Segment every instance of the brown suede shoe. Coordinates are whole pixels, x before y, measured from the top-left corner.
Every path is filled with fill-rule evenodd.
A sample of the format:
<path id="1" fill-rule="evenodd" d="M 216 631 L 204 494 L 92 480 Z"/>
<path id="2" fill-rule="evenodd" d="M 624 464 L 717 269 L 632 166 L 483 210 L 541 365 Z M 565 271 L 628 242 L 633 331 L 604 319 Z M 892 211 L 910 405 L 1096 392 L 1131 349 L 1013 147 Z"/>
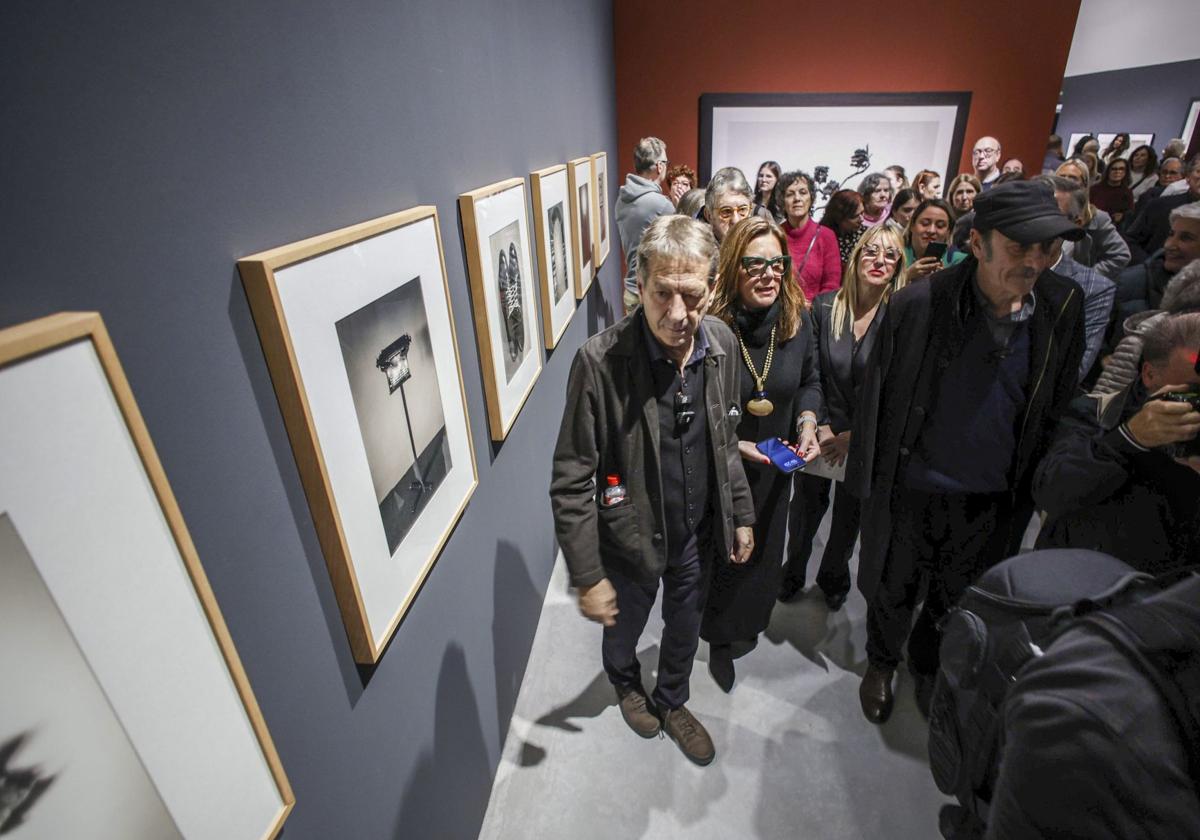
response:
<path id="1" fill-rule="evenodd" d="M 629 687 L 617 686 L 616 691 L 618 696 L 621 713 L 626 723 L 635 733 L 644 738 L 652 738 L 660 733 L 660 722 L 643 690 L 639 687 Z"/>
<path id="2" fill-rule="evenodd" d="M 677 743 L 684 755 L 693 762 L 702 766 L 710 764 L 715 756 L 715 748 L 704 726 L 682 705 L 680 708 L 665 711 L 662 720 L 662 726 L 664 733 Z"/>
<path id="3" fill-rule="evenodd" d="M 894 699 L 891 684 L 895 668 L 885 668 L 870 664 L 862 680 L 859 690 L 861 707 L 866 718 L 872 723 L 881 724 L 887 720 L 891 713 Z"/>

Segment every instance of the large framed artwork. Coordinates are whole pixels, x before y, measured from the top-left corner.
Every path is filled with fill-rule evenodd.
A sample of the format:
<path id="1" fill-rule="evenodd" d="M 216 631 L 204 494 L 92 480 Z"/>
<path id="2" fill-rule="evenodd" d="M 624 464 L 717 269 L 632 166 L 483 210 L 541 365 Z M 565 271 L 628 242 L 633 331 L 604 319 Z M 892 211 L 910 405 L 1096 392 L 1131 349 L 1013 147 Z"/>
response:
<path id="1" fill-rule="evenodd" d="M 506 437 L 541 372 L 542 360 L 535 337 L 537 329 L 524 182 L 523 178 L 513 178 L 460 195 L 459 200 L 484 381 L 491 438 L 498 442 Z"/>
<path id="2" fill-rule="evenodd" d="M 535 236 L 539 258 L 539 288 L 542 306 L 542 322 L 545 345 L 549 350 L 555 347 L 569 323 L 576 306 L 575 285 L 576 256 L 570 230 L 570 194 L 566 165 L 559 165 L 531 172 L 530 181 L 533 203 Z"/>
<path id="3" fill-rule="evenodd" d="M 0 623 L 0 835 L 18 838 L 200 838 L 250 840 L 276 837 L 295 803 L 293 793 L 107 331 L 97 313 L 61 313 L 0 331 Z"/>
<path id="4" fill-rule="evenodd" d="M 595 278 L 595 265 L 591 217 L 591 159 L 586 156 L 568 161 L 567 168 L 568 182 L 570 197 L 572 234 L 575 246 L 576 264 L 575 278 L 576 284 L 575 292 L 577 299 L 583 299 Z"/>
<path id="5" fill-rule="evenodd" d="M 597 269 L 601 266 L 609 254 L 611 245 L 610 234 L 607 171 L 607 152 L 600 152 L 591 155 L 593 192 L 593 236 L 595 252 L 595 264 Z"/>
<path id="6" fill-rule="evenodd" d="M 1129 158 L 1133 150 L 1142 145 L 1153 145 L 1154 133 L 1130 133 L 1129 142 L 1120 157 L 1127 159 Z M 1115 137 L 1117 132 L 1096 133 L 1096 138 L 1100 145 L 1101 151 L 1105 150 Z"/>
<path id="7" fill-rule="evenodd" d="M 734 165 L 742 170 L 752 185 L 762 161 L 776 160 L 785 171 L 799 169 L 812 173 L 819 191 L 816 201 L 819 209 L 838 188 L 855 188 L 865 175 L 898 163 L 911 173 L 927 168 L 941 173 L 946 183 L 958 173 L 971 97 L 970 92 L 937 92 L 933 93 L 751 93 L 703 94 L 700 99 L 699 178 L 705 184 L 717 169 Z"/>
<path id="8" fill-rule="evenodd" d="M 436 208 L 424 205 L 241 259 L 238 264 L 354 656 L 361 663 L 375 663 L 431 570 L 478 482 Z"/>
<path id="9" fill-rule="evenodd" d="M 1200 151 L 1200 131 L 1196 130 L 1200 122 L 1200 98 L 1192 98 L 1179 136 L 1183 139 L 1185 147 L 1185 156 L 1189 158 Z"/>

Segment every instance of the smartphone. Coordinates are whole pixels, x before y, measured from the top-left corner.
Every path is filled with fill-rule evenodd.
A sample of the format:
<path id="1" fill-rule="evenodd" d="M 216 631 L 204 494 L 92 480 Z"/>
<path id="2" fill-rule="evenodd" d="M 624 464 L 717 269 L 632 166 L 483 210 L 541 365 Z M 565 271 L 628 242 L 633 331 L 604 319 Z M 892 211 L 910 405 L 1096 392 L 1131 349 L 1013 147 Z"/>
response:
<path id="1" fill-rule="evenodd" d="M 794 452 L 781 438 L 775 437 L 756 443 L 756 448 L 770 459 L 774 465 L 784 473 L 791 473 L 804 466 L 805 460 Z"/>
<path id="2" fill-rule="evenodd" d="M 942 242 L 930 242 L 926 247 L 924 255 L 926 257 L 937 257 L 939 260 L 943 258 L 947 250 L 947 244 Z"/>

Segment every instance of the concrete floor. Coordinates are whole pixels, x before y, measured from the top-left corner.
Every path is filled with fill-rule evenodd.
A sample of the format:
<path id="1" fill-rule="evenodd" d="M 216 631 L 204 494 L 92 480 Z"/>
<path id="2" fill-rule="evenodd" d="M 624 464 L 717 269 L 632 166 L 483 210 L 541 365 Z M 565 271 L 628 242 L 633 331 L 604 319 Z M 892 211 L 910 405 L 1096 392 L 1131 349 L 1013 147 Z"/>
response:
<path id="1" fill-rule="evenodd" d="M 549 589 L 481 832 L 483 840 L 654 838 L 758 838 L 762 840 L 824 838 L 938 838 L 937 813 L 946 799 L 936 789 L 926 763 L 927 729 L 913 702 L 911 678 L 900 668 L 895 711 L 887 724 L 877 728 L 862 717 L 856 690 L 865 667 L 865 602 L 856 590 L 839 613 L 829 614 L 815 589 L 794 604 L 776 605 L 771 624 L 755 650 L 736 661 L 737 683 L 727 696 L 707 673 L 708 647 L 702 641 L 692 676 L 690 708 L 710 731 L 717 749 L 716 761 L 705 769 L 690 764 L 669 739 L 642 740 L 626 727 L 600 664 L 600 628 L 578 615 L 560 556 Z M 646 687 L 652 688 L 661 623 L 656 611 L 638 649 Z M 827 519 L 814 546 L 814 559 L 822 551 Z"/>

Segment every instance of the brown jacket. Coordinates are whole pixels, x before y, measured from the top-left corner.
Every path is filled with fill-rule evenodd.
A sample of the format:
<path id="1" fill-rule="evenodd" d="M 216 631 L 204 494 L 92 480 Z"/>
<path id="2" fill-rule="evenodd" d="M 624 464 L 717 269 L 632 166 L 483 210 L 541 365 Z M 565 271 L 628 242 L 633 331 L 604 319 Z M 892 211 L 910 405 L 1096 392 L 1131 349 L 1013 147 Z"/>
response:
<path id="1" fill-rule="evenodd" d="M 644 583 L 658 580 L 667 562 L 659 454 L 659 419 L 649 359 L 637 311 L 589 340 L 576 353 L 569 378 L 564 415 L 554 456 L 550 494 L 557 535 L 574 587 L 590 586 L 607 576 L 608 569 Z M 726 557 L 733 548 L 735 528 L 754 524 L 754 507 L 738 449 L 736 430 L 739 418 L 736 341 L 730 329 L 718 319 L 707 315 L 702 321 L 710 346 L 705 362 L 705 405 L 714 478 L 712 489 L 717 521 L 713 523 L 713 539 Z M 605 475 L 617 473 L 627 489 L 627 502 L 611 508 L 599 508 L 597 487 Z M 728 416 L 736 405 L 738 415 Z"/>

